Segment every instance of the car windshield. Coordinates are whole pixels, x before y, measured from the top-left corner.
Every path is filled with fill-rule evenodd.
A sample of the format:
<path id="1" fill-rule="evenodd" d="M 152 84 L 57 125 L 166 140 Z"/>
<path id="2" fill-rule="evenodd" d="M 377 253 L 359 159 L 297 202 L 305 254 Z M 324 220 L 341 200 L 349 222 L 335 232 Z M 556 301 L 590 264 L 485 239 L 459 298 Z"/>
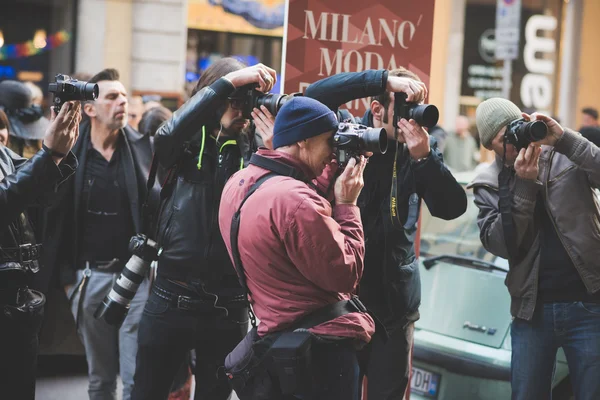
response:
<path id="1" fill-rule="evenodd" d="M 468 205 L 466 212 L 458 218 L 448 221 L 432 217 L 426 206 L 422 207 L 421 228 L 420 251 L 421 256 L 425 258 L 444 255 L 456 255 L 476 258 L 493 264 L 502 267 L 508 268 L 507 261 L 488 252 L 482 245 L 479 236 L 479 230 L 477 222 L 478 209 L 474 202 L 472 190 L 466 188 Z"/>

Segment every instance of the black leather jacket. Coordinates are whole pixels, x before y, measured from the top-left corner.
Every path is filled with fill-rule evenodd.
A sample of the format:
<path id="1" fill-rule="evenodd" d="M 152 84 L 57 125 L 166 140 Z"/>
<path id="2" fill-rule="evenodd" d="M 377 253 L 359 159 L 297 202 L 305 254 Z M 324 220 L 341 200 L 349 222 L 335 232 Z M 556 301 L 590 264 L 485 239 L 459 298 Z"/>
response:
<path id="1" fill-rule="evenodd" d="M 38 248 L 35 244 L 34 234 L 25 209 L 31 206 L 46 205 L 53 200 L 57 186 L 73 174 L 77 166 L 77 158 L 70 152 L 58 167 L 54 162 L 50 154 L 42 149 L 28 161 L 5 147 L 0 146 L 0 225 L 0 251 L 2 251 L 0 263 L 0 289 L 12 288 L 29 285 L 31 275 L 39 271 Z"/>
<path id="2" fill-rule="evenodd" d="M 220 79 L 211 85 L 202 89 L 183 105 L 158 131 L 155 136 L 156 154 L 162 166 L 169 171 L 169 180 L 163 188 L 162 201 L 156 237 L 161 248 L 159 260 L 158 274 L 169 279 L 185 281 L 200 281 L 213 293 L 236 296 L 242 293 L 235 272 L 219 230 L 218 213 L 223 187 L 230 176 L 242 167 L 242 152 L 237 141 L 230 138 L 223 138 L 217 143 L 208 125 L 218 123 L 218 109 L 223 106 L 226 99 L 235 89 L 227 79 Z"/>

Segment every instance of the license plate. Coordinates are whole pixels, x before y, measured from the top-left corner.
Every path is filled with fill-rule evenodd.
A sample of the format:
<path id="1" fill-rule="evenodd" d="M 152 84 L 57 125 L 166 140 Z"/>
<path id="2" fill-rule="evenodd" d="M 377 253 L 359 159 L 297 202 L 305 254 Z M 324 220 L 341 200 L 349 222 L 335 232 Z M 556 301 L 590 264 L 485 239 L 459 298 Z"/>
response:
<path id="1" fill-rule="evenodd" d="M 411 393 L 419 394 L 427 397 L 436 398 L 438 393 L 441 378 L 440 374 L 433 373 L 419 368 L 414 367 L 412 368 L 411 389 Z"/>

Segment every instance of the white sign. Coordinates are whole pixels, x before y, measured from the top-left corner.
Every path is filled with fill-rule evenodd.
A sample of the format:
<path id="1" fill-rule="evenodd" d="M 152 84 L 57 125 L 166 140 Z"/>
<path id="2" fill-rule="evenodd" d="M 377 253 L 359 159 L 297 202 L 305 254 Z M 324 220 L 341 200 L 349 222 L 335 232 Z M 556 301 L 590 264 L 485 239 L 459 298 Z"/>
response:
<path id="1" fill-rule="evenodd" d="M 513 60 L 518 58 L 519 48 L 520 25 L 521 11 L 521 0 L 498 0 L 496 12 L 496 44 L 495 55 L 497 60 Z"/>

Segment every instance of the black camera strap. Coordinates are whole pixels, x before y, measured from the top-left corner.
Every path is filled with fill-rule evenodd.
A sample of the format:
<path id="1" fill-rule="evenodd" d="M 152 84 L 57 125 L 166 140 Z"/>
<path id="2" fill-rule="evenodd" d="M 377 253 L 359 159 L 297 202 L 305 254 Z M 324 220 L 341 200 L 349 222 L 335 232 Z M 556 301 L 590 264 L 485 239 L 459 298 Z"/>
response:
<path id="1" fill-rule="evenodd" d="M 158 160 L 158 156 L 154 152 L 150 168 L 146 185 L 146 193 L 141 213 L 142 217 L 142 229 L 144 234 L 150 230 L 153 224 L 153 222 L 150 207 L 150 199 L 155 182 L 159 163 Z"/>
<path id="2" fill-rule="evenodd" d="M 395 137 L 396 146 L 393 165 L 392 176 L 391 188 L 390 193 L 390 213 L 392 226 L 395 228 L 401 228 L 404 226 L 400 220 L 400 216 L 398 206 L 398 168 L 397 164 L 399 148 L 399 143 L 397 139 L 397 128 L 395 127 L 396 134 Z"/>
<path id="3" fill-rule="evenodd" d="M 506 158 L 506 140 L 504 140 L 504 154 L 502 162 L 503 167 L 498 176 L 499 186 L 499 196 L 498 207 L 501 215 L 504 238 L 508 253 L 510 258 L 515 259 L 518 253 L 518 250 L 516 242 L 516 230 L 512 214 L 512 201 L 513 197 L 510 188 L 510 180 L 514 174 L 514 170 L 506 166 L 505 162 Z"/>

